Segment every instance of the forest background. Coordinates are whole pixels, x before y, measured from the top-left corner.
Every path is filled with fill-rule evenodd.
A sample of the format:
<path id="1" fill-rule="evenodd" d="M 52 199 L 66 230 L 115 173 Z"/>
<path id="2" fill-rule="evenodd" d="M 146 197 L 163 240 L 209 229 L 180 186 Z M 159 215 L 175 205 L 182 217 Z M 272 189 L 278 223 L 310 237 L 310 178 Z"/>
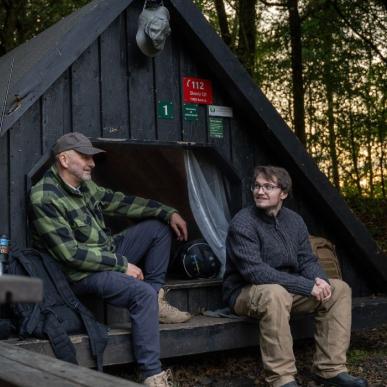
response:
<path id="1" fill-rule="evenodd" d="M 367 226 L 382 248 L 387 252 L 387 186 L 386 148 L 387 34 L 387 4 L 381 0 L 194 0 L 213 27 L 245 67 L 253 79 L 284 118 L 321 169 L 340 192 L 353 210 Z M 91 0 L 0 0 L 0 56 L 52 25 L 63 17 L 84 5 Z"/>

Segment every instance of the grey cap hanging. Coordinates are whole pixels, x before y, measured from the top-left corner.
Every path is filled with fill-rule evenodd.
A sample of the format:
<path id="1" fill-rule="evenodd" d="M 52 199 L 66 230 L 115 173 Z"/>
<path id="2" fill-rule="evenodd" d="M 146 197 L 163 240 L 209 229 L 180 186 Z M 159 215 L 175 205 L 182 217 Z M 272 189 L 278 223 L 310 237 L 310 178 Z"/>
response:
<path id="1" fill-rule="evenodd" d="M 170 17 L 168 9 L 163 6 L 156 6 L 158 7 L 144 8 L 139 17 L 136 38 L 137 45 L 144 55 L 151 57 L 156 55 L 163 50 L 167 37 L 170 35 L 171 31 L 169 23 Z"/>

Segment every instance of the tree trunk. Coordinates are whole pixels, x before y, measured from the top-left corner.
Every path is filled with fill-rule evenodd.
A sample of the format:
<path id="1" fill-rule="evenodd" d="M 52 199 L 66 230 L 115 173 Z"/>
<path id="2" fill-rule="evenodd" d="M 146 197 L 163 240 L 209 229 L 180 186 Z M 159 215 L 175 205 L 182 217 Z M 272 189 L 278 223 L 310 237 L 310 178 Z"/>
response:
<path id="1" fill-rule="evenodd" d="M 328 34 L 325 41 L 325 48 L 326 58 L 323 65 L 323 79 L 325 88 L 327 107 L 328 128 L 329 138 L 329 151 L 332 164 L 332 172 L 333 182 L 336 188 L 340 191 L 340 177 L 339 173 L 338 160 L 336 148 L 336 139 L 334 113 L 333 82 L 331 74 L 332 70 L 332 65 L 331 61 L 332 55 L 332 36 Z"/>
<path id="2" fill-rule="evenodd" d="M 385 151 L 385 147 L 382 145 L 384 144 L 381 133 L 381 128 L 380 131 L 380 139 L 381 137 L 380 144 L 380 152 L 379 161 L 380 171 L 381 183 L 382 195 L 385 200 L 387 198 L 386 194 L 385 179 L 384 172 L 385 174 L 385 156 L 384 158 Z"/>
<path id="3" fill-rule="evenodd" d="M 4 54 L 20 44 L 22 41 L 21 37 L 24 35 L 23 27 L 21 24 L 19 19 L 22 17 L 26 6 L 27 0 L 1 0 L 0 5 L 3 9 L 4 15 L 4 22 L 3 27 L 0 31 L 0 56 L 4 55 Z"/>
<path id="4" fill-rule="evenodd" d="M 296 135 L 304 146 L 306 145 L 305 120 L 304 101 L 303 69 L 302 66 L 302 53 L 301 30 L 301 22 L 298 10 L 298 0 L 287 0 L 287 7 L 289 15 L 289 22 L 291 45 L 291 56 L 292 78 L 293 103 L 294 113 L 294 127 Z"/>
<path id="5" fill-rule="evenodd" d="M 369 172 L 369 177 L 370 197 L 373 198 L 374 196 L 374 176 L 372 154 L 372 123 L 371 125 L 372 110 L 370 98 L 371 93 L 371 89 L 370 80 L 368 79 L 366 84 L 367 90 L 365 101 L 367 111 L 366 124 L 366 138 L 367 144 L 366 142 L 367 156 L 367 165 Z M 372 59 L 372 54 L 370 50 L 368 50 L 368 63 L 371 67 Z M 368 77 L 370 76 L 368 73 Z"/>
<path id="6" fill-rule="evenodd" d="M 353 123 L 352 107 L 350 104 L 349 121 L 350 145 L 351 149 L 351 157 L 355 174 L 356 180 L 355 182 L 359 196 L 363 195 L 362 194 L 362 190 L 360 182 L 361 177 L 360 176 L 358 164 L 358 150 L 359 150 L 356 144 Z"/>
<path id="7" fill-rule="evenodd" d="M 227 17 L 223 0 L 215 0 L 215 5 L 217 13 L 221 36 L 224 42 L 229 46 L 231 45 L 231 36 L 229 27 Z"/>
<path id="8" fill-rule="evenodd" d="M 378 141 L 380 145 L 379 165 L 380 171 L 381 184 L 382 194 L 383 198 L 386 199 L 385 174 L 386 163 L 385 154 L 386 154 L 385 141 L 386 132 L 385 129 L 385 117 L 386 115 L 384 110 L 380 115 L 380 122 L 378 122 L 378 132 L 377 130 L 378 137 Z M 381 105 L 382 107 L 386 107 L 386 95 L 384 95 Z"/>
<path id="9" fill-rule="evenodd" d="M 252 76 L 255 72 L 256 50 L 256 35 L 257 31 L 256 24 L 256 6 L 257 0 L 239 0 L 238 12 L 239 18 L 239 29 L 237 53 L 238 58 Z"/>
<path id="10" fill-rule="evenodd" d="M 332 165 L 332 170 L 333 182 L 336 188 L 340 191 L 340 179 L 338 165 L 338 161 L 336 147 L 336 135 L 334 127 L 334 122 L 333 93 L 332 86 L 328 80 L 325 85 L 326 89 L 327 107 L 328 124 L 329 140 L 329 149 Z"/>

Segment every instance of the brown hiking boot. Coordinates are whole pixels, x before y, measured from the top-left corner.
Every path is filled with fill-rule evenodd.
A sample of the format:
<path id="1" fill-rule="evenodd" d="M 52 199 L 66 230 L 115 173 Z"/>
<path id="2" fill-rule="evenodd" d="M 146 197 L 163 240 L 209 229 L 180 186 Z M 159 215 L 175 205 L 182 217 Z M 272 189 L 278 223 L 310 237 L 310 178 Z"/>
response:
<path id="1" fill-rule="evenodd" d="M 159 322 L 167 324 L 174 323 L 182 323 L 187 321 L 193 316 L 188 312 L 184 312 L 170 305 L 167 301 L 165 297 L 165 293 L 164 289 L 160 289 L 158 297 L 159 309 Z"/>
<path id="2" fill-rule="evenodd" d="M 147 386 L 150 387 L 172 387 L 173 385 L 172 373 L 170 369 L 167 370 L 155 375 L 153 375 L 145 379 L 143 383 Z"/>

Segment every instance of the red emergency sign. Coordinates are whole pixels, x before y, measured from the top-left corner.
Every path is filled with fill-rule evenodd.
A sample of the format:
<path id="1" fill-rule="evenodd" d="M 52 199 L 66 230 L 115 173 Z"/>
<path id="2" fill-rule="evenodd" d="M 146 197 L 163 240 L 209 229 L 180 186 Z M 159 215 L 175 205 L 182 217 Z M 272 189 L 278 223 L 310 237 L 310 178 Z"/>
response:
<path id="1" fill-rule="evenodd" d="M 194 77 L 183 77 L 183 99 L 185 103 L 204 104 L 209 105 L 213 103 L 213 99 L 212 84 L 210 80 L 203 79 Z"/>

